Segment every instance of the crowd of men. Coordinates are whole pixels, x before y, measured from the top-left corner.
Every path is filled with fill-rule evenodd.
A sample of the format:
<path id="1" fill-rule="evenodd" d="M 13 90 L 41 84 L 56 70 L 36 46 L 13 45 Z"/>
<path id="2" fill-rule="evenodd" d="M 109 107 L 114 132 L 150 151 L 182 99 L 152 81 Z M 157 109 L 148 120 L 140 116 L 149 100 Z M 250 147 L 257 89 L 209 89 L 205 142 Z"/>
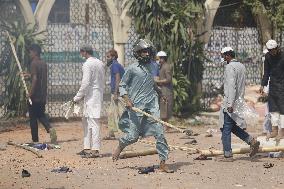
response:
<path id="1" fill-rule="evenodd" d="M 117 147 L 114 149 L 113 156 L 114 161 L 118 160 L 120 154 L 124 148 L 138 141 L 139 137 L 154 136 L 156 140 L 156 147 L 160 161 L 160 170 L 169 173 L 173 172 L 165 163 L 168 158 L 169 148 L 164 133 L 167 128 L 160 123 L 133 110 L 133 107 L 137 108 L 154 116 L 166 122 L 171 118 L 173 107 L 173 85 L 172 81 L 173 73 L 172 66 L 167 60 L 168 56 L 166 52 L 161 51 L 156 54 L 155 48 L 151 41 L 144 39 L 140 39 L 133 45 L 133 54 L 137 61 L 132 63 L 125 70 L 118 60 L 118 54 L 113 48 L 107 52 L 107 66 L 110 70 L 111 82 L 110 81 L 111 93 L 111 99 L 108 116 L 108 134 L 103 139 L 110 140 L 116 139 L 115 133 L 120 130 L 125 133 L 118 141 Z M 245 106 L 244 101 L 246 74 L 245 66 L 235 59 L 235 53 L 232 47 L 224 47 L 221 52 L 222 59 L 226 62 L 224 76 L 224 98 L 222 107 L 220 111 L 220 122 L 224 155 L 223 161 L 233 161 L 233 155 L 231 145 L 231 132 L 250 145 L 250 156 L 254 156 L 258 151 L 260 143 L 252 136 L 246 132 L 246 121 L 239 107 Z M 102 110 L 103 94 L 105 82 L 105 64 L 100 60 L 93 56 L 93 49 L 91 45 L 84 45 L 80 47 L 80 54 L 85 60 L 82 67 L 83 75 L 81 85 L 77 93 L 73 99 L 74 103 L 82 102 L 83 106 L 82 122 L 84 134 L 83 150 L 77 154 L 87 158 L 93 158 L 100 157 L 100 120 Z M 260 89 L 260 93 L 264 95 L 264 86 L 267 86 L 269 80 L 268 108 L 271 118 L 272 129 L 265 129 L 268 137 L 275 137 L 279 140 L 284 136 L 284 73 L 284 56 L 277 44 L 275 40 L 269 40 L 266 44 L 267 51 L 264 62 L 264 73 Z M 33 142 L 39 142 L 37 119 L 43 124 L 46 130 L 50 135 L 52 143 L 56 143 L 57 138 L 55 129 L 51 127 L 45 114 L 45 110 L 47 85 L 47 65 L 40 59 L 41 49 L 39 45 L 33 44 L 30 48 L 30 55 L 32 60 L 30 76 L 32 85 L 29 96 L 33 103 L 29 105 L 30 124 Z"/>

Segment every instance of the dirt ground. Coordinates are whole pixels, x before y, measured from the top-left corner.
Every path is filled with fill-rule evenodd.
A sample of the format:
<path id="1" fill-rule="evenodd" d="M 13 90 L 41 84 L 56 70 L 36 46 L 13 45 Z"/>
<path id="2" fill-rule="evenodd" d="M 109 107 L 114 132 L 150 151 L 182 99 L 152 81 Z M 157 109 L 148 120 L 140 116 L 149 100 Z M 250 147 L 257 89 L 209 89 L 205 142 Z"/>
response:
<path id="1" fill-rule="evenodd" d="M 171 168 L 176 171 L 171 174 L 161 173 L 157 171 L 147 174 L 138 174 L 139 167 L 146 167 L 159 164 L 158 155 L 152 155 L 125 159 L 121 159 L 114 163 L 111 158 L 111 154 L 118 141 L 102 141 L 102 151 L 103 157 L 95 159 L 84 159 L 75 154 L 82 149 L 82 139 L 83 134 L 80 121 L 71 121 L 67 122 L 57 122 L 53 124 L 57 131 L 59 142 L 61 149 L 54 149 L 40 152 L 44 158 L 38 158 L 30 152 L 13 146 L 7 145 L 5 150 L 0 152 L 0 189 L 23 188 L 45 189 L 94 188 L 121 188 L 125 189 L 164 188 L 206 188 L 214 188 L 218 189 L 223 188 L 248 188 L 252 189 L 269 188 L 284 188 L 284 159 L 268 158 L 263 154 L 259 155 L 255 158 L 251 159 L 246 155 L 234 155 L 235 162 L 221 162 L 214 158 L 210 160 L 193 160 L 198 154 L 191 155 L 184 151 L 174 150 L 170 152 L 168 163 Z M 175 132 L 165 133 L 169 144 L 173 145 L 186 146 L 203 149 L 207 149 L 211 147 L 218 149 L 222 149 L 220 139 L 221 135 L 217 125 L 200 125 L 191 127 L 195 133 L 199 133 L 199 136 L 189 137 L 184 134 Z M 0 133 L 0 144 L 4 144 L 11 140 L 17 143 L 25 143 L 31 141 L 30 130 L 28 126 L 11 131 Z M 73 172 L 65 173 L 55 173 L 50 171 L 61 166 L 68 166 Z M 42 126 L 40 129 L 40 142 L 49 142 L 49 136 L 45 132 Z M 127 150 L 138 150 L 150 148 L 144 144 L 136 143 Z M 213 134 L 213 137 L 205 137 L 207 128 L 215 129 L 219 132 Z M 261 124 L 255 124 L 258 125 L 248 130 L 253 134 L 260 132 Z M 27 178 L 21 178 L 21 172 L 23 168 L 27 170 L 32 174 Z M 233 136 L 233 146 L 236 147 L 245 144 Z M 186 143 L 192 140 L 192 137 L 196 139 L 198 145 L 187 145 Z M 104 121 L 102 125 L 102 136 L 106 135 L 106 125 Z M 271 168 L 264 168 L 263 163 L 271 163 L 275 165 Z M 152 137 L 146 140 L 154 141 Z"/>

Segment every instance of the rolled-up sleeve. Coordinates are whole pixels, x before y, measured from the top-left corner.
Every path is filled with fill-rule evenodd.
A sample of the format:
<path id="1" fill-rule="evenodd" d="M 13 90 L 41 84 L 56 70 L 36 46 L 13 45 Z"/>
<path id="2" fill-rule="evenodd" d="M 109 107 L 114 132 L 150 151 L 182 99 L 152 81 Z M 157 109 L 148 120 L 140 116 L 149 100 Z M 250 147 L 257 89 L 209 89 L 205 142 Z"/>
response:
<path id="1" fill-rule="evenodd" d="M 131 79 L 131 69 L 126 69 L 126 70 L 119 84 L 119 90 L 120 96 L 127 95 L 128 93 L 127 89 L 129 84 L 129 82 Z"/>

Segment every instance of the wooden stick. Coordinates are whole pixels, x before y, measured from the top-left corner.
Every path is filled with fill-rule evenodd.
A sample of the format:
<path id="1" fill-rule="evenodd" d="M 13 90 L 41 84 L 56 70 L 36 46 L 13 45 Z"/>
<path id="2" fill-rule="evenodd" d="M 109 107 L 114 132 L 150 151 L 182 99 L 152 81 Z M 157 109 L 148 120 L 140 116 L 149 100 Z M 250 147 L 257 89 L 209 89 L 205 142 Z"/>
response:
<path id="1" fill-rule="evenodd" d="M 136 112 L 140 113 L 158 122 L 164 125 L 174 129 L 182 133 L 184 132 L 184 130 L 177 127 L 158 118 L 157 118 L 150 114 L 139 109 L 140 108 L 132 107 L 132 110 Z"/>
<path id="2" fill-rule="evenodd" d="M 157 118 L 154 116 L 148 113 L 143 111 L 138 108 L 134 107 L 131 108 L 131 109 L 136 112 L 140 113 L 150 118 L 151 118 L 156 121 L 162 124 L 174 129 L 180 131 L 178 132 L 184 133 L 186 130 L 181 129 L 171 124 L 161 120 L 162 119 Z M 119 98 L 119 102 L 123 104 L 125 107 L 125 103 L 121 100 Z"/>
<path id="3" fill-rule="evenodd" d="M 11 145 L 24 149 L 33 153 L 37 155 L 38 158 L 42 158 L 43 156 L 35 150 L 29 147 L 20 145 L 15 143 L 11 141 L 10 141 L 6 144 Z"/>
<path id="4" fill-rule="evenodd" d="M 198 153 L 201 151 L 198 149 L 188 147 L 180 146 L 168 145 L 168 146 L 171 150 L 175 150 L 188 151 L 192 151 L 192 153 Z M 146 144 L 153 146 L 157 145 L 154 143 L 156 142 L 153 142 L 145 140 L 139 140 L 138 142 Z"/>
<path id="5" fill-rule="evenodd" d="M 29 94 L 25 80 L 23 74 L 22 76 L 23 71 L 20 63 L 18 59 L 14 45 L 12 40 L 10 36 L 8 31 L 6 31 L 6 34 L 9 40 L 12 51 L 16 61 L 18 67 L 20 72 L 20 76 L 25 90 L 27 97 Z M 30 98 L 28 98 L 28 100 L 30 104 L 31 106 L 32 104 L 32 102 Z"/>
<path id="6" fill-rule="evenodd" d="M 121 160 L 122 159 L 135 157 L 142 156 L 152 155 L 157 154 L 157 150 L 155 148 L 151 148 L 153 149 L 150 149 L 142 151 L 136 151 L 138 152 L 130 151 L 122 152 L 120 155 Z"/>
<path id="7" fill-rule="evenodd" d="M 273 152 L 275 152 L 284 151 L 284 146 L 275 146 L 271 147 L 260 147 L 258 151 L 258 153 Z M 208 157 L 222 155 L 225 153 L 221 150 L 200 150 L 200 152 L 201 154 L 206 156 Z M 245 154 L 250 152 L 250 148 L 248 147 L 244 148 L 233 149 L 232 152 L 234 154 Z"/>

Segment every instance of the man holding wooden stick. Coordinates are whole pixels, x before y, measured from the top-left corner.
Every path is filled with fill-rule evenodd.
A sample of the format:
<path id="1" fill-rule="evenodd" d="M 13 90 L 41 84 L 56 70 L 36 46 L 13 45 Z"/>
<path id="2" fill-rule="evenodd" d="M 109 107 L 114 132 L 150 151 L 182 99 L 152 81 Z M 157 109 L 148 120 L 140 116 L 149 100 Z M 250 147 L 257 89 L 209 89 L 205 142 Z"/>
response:
<path id="1" fill-rule="evenodd" d="M 151 63 L 151 56 L 154 52 L 154 46 L 149 40 L 141 39 L 134 45 L 133 52 L 135 57 L 139 62 L 131 64 L 127 69 L 121 80 L 119 87 L 120 96 L 122 96 L 126 104 L 127 109 L 122 115 L 119 122 L 119 128 L 127 134 L 119 139 L 119 144 L 114 152 L 113 157 L 114 161 L 118 160 L 120 154 L 125 147 L 136 142 L 140 136 L 154 136 L 156 139 L 156 146 L 160 161 L 160 170 L 163 172 L 170 173 L 172 172 L 165 163 L 168 158 L 169 149 L 164 134 L 163 126 L 154 120 L 145 116 L 144 115 L 131 109 L 134 107 L 138 108 L 156 117 L 160 117 L 159 106 L 158 92 L 153 79 L 152 75 L 150 61 Z"/>
<path id="2" fill-rule="evenodd" d="M 41 51 L 41 47 L 37 44 L 32 44 L 29 49 L 31 60 L 32 58 L 31 67 L 31 75 L 30 73 L 32 85 L 29 95 L 29 96 L 32 102 L 32 104 L 29 103 L 29 111 L 30 123 L 32 138 L 33 142 L 39 142 L 38 131 L 38 124 L 37 120 L 39 120 L 43 125 L 47 132 L 48 133 L 50 133 L 51 143 L 55 144 L 56 142 L 57 144 L 57 138 L 55 129 L 51 127 L 51 126 L 47 117 L 45 113 L 45 109 L 47 93 L 47 64 L 43 61 L 42 61 L 40 57 Z"/>
<path id="3" fill-rule="evenodd" d="M 222 107 L 220 111 L 220 122 L 222 134 L 222 139 L 224 155 L 224 161 L 233 161 L 233 155 L 231 145 L 231 133 L 235 134 L 238 137 L 250 145 L 250 156 L 255 155 L 258 151 L 260 143 L 245 131 L 246 123 L 242 112 L 245 106 L 244 102 L 245 84 L 246 77 L 245 74 L 246 70 L 244 65 L 235 59 L 235 54 L 232 48 L 227 48 L 228 50 L 224 51 L 223 55 L 224 59 L 227 63 L 225 68 L 224 81 L 224 99 Z"/>

